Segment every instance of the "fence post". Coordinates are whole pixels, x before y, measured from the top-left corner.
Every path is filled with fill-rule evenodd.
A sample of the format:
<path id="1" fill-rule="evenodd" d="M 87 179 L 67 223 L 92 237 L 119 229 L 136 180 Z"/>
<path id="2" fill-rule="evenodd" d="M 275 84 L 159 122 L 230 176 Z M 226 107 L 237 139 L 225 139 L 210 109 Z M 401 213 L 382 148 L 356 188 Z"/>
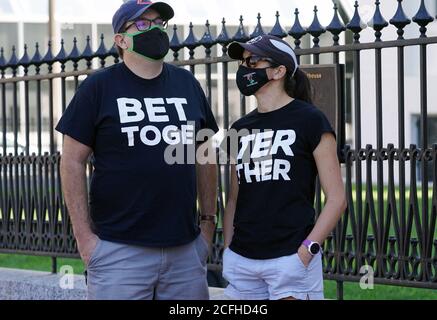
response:
<path id="1" fill-rule="evenodd" d="M 337 290 L 336 288 L 337 294 L 337 300 L 342 300 L 340 301 L 344 300 L 344 282 L 342 281 L 336 281 L 337 285 Z"/>
<path id="2" fill-rule="evenodd" d="M 52 263 L 51 268 L 52 266 L 51 270 L 52 275 L 53 274 L 57 274 L 57 257 L 52 257 L 51 260 Z"/>

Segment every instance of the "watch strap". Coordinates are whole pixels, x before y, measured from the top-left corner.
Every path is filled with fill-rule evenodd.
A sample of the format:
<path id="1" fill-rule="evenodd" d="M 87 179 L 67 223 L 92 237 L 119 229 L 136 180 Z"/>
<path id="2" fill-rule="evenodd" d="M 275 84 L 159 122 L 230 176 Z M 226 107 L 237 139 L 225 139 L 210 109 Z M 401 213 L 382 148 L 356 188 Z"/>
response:
<path id="1" fill-rule="evenodd" d="M 217 219 L 216 215 L 200 215 L 200 221 L 207 221 L 215 223 L 217 223 Z"/>

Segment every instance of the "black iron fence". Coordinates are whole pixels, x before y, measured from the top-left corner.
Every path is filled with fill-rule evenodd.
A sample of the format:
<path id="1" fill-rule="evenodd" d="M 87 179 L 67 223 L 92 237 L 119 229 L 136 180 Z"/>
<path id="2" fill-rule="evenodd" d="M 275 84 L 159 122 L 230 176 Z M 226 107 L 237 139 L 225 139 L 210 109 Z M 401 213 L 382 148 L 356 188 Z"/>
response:
<path id="1" fill-rule="evenodd" d="M 302 28 L 296 8 L 294 26 L 287 32 L 282 27 L 277 13 L 277 22 L 269 33 L 282 38 L 292 37 L 298 58 L 311 57 L 314 64 L 319 64 L 321 55 L 332 57 L 331 63 L 339 64 L 342 57 L 348 57 L 346 69 L 350 70 L 353 88 L 346 91 L 351 101 L 349 118 L 353 126 L 353 145 L 340 145 L 348 203 L 348 207 L 341 221 L 324 245 L 324 278 L 338 281 L 338 298 L 343 296 L 343 281 L 360 281 L 364 265 L 373 268 L 375 283 L 437 289 L 437 143 L 428 139 L 428 72 L 427 53 L 430 45 L 437 44 L 437 37 L 427 35 L 427 27 L 434 19 L 428 12 L 422 0 L 413 21 L 418 25 L 418 37 L 404 40 L 404 28 L 412 22 L 404 13 L 401 0 L 397 10 L 388 23 L 382 15 L 377 1 L 371 25 L 375 32 L 375 41 L 366 43 L 360 43 L 360 34 L 366 25 L 360 17 L 358 0 L 355 5 L 355 14 L 345 26 L 335 5 L 333 21 L 325 28 L 319 23 L 316 7 L 313 23 L 307 28 Z M 69 102 L 68 88 L 77 89 L 81 79 L 95 70 L 120 61 L 114 48 L 106 49 L 102 35 L 100 47 L 95 52 L 91 49 L 89 36 L 83 53 L 79 50 L 76 41 L 70 54 L 65 51 L 63 41 L 59 53 L 53 54 L 50 42 L 46 54 L 42 55 L 37 44 L 32 58 L 26 46 L 24 56 L 17 58 L 15 48 L 10 58 L 6 60 L 2 48 L 0 54 L 0 125 L 1 129 L 0 174 L 0 252 L 50 256 L 55 257 L 79 257 L 62 194 L 59 175 L 60 141 L 53 128 Z M 204 34 L 198 41 L 190 24 L 190 35 L 183 41 L 178 40 L 178 27 L 174 25 L 171 46 L 173 57 L 171 63 L 188 68 L 202 80 L 209 102 L 218 104 L 216 112 L 226 130 L 230 124 L 230 105 L 229 88 L 234 62 L 227 56 L 227 47 L 232 40 L 245 41 L 265 33 L 258 15 L 258 24 L 251 34 L 247 33 L 242 19 L 236 35 L 230 35 L 224 19 L 219 37 L 212 36 L 208 22 Z M 419 83 L 420 93 L 420 145 L 406 146 L 405 127 L 405 62 L 404 52 L 407 47 L 420 47 Z M 366 124 L 362 124 L 362 111 L 361 56 L 364 51 L 374 52 L 376 119 L 377 145 L 361 145 Z M 384 123 L 382 81 L 383 77 L 382 50 L 396 48 L 398 99 L 398 124 L 394 123 L 392 118 Z M 220 170 L 219 216 L 222 220 L 229 182 L 229 166 L 224 165 Z M 222 230 L 219 226 L 216 235 L 214 248 L 209 260 L 210 271 L 220 271 L 222 251 Z M 398 143 L 383 144 L 383 130 L 387 123 L 389 127 L 398 126 Z M 390 41 L 381 41 L 382 31 L 390 24 L 397 28 L 398 39 Z M 318 182 L 315 208 L 320 214 L 324 199 Z M 327 32 L 332 33 L 332 45 L 320 47 L 320 37 Z M 248 110 L 246 97 L 239 97 L 239 115 L 244 115 Z M 314 44 L 309 48 L 301 48 L 301 40 L 309 34 Z M 212 56 L 213 49 L 221 47 L 222 55 Z M 219 97 L 214 87 L 218 81 L 222 89 Z M 201 47 L 205 49 L 203 58 L 195 56 Z M 339 44 L 343 34 L 351 43 Z M 347 117 L 343 109 L 339 117 L 344 122 Z M 189 59 L 179 59 L 186 49 Z M 376 182 L 372 171 L 376 164 Z"/>

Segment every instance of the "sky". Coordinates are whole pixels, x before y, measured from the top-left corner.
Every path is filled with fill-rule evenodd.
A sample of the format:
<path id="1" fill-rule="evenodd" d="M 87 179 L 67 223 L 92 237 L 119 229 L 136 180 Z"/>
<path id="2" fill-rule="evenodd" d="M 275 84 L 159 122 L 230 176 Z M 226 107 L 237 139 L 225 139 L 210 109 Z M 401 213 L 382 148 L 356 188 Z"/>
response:
<path id="1" fill-rule="evenodd" d="M 170 24 L 187 25 L 190 21 L 197 25 L 206 23 L 207 18 L 212 25 L 220 25 L 224 16 L 228 25 L 238 25 L 240 15 L 244 16 L 244 24 L 253 28 L 257 23 L 257 15 L 261 12 L 262 24 L 268 26 L 273 26 L 276 20 L 275 13 L 279 10 L 281 25 L 288 30 L 294 22 L 294 8 L 300 8 L 300 21 L 304 27 L 311 24 L 314 14 L 314 5 L 318 6 L 318 14 L 321 24 L 325 26 L 329 24 L 333 15 L 333 0 L 198 0 L 161 0 L 170 4 L 175 9 L 175 16 Z M 123 0 L 54 0 L 57 6 L 56 15 L 59 22 L 66 23 L 89 23 L 93 21 L 97 23 L 111 23 L 112 17 L 115 12 L 123 2 Z M 48 0 L 0 0 L 0 22 L 15 22 L 19 19 L 25 22 L 48 22 Z M 368 22 L 372 18 L 375 7 L 375 0 L 360 0 L 360 13 L 364 21 Z M 397 4 L 397 0 L 383 0 L 381 4 L 381 10 L 384 17 L 388 20 L 395 14 Z M 407 15 L 411 17 L 416 13 L 420 3 L 419 0 L 404 0 L 403 2 Z M 342 3 L 349 15 L 353 14 L 355 0 L 335 0 Z M 437 14 L 437 0 L 424 0 L 432 15 Z"/>
<path id="2" fill-rule="evenodd" d="M 314 5 L 318 5 L 321 22 L 328 24 L 332 16 L 333 5 L 331 0 L 269 0 L 266 6 L 266 1 L 260 0 L 188 0 L 184 1 L 178 0 L 163 0 L 171 5 L 175 11 L 175 17 L 171 23 L 186 24 L 190 22 L 197 24 L 203 24 L 208 18 L 212 24 L 219 24 L 224 16 L 230 25 L 238 25 L 240 14 L 244 15 L 247 25 L 257 25 L 257 14 L 261 13 L 263 25 L 274 25 L 276 11 L 280 12 L 284 25 L 291 25 L 294 20 L 294 9 L 299 6 L 303 25 L 308 25 L 312 22 Z M 56 0 L 58 19 L 64 22 L 69 21 L 74 22 L 89 22 L 93 20 L 99 23 L 110 23 L 112 16 L 121 4 L 123 0 Z M 21 20 L 38 20 L 43 21 L 48 19 L 47 10 L 49 0 L 0 0 L 0 21 L 4 22 L 12 19 L 11 13 L 16 12 L 14 19 L 18 15 Z M 344 1 L 354 3 L 350 0 L 341 0 Z"/>

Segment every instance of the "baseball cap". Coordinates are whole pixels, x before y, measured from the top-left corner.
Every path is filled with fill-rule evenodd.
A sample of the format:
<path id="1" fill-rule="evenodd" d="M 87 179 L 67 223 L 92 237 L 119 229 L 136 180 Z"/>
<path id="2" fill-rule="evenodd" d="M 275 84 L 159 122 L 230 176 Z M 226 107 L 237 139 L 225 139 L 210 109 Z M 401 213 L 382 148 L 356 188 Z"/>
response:
<path id="1" fill-rule="evenodd" d="M 112 25 L 115 33 L 119 33 L 125 24 L 126 22 L 134 20 L 138 18 L 147 10 L 152 8 L 157 11 L 160 15 L 162 19 L 166 20 L 170 20 L 174 16 L 174 12 L 171 6 L 163 2 L 155 2 L 144 0 L 129 0 L 121 5 L 121 6 L 113 16 Z"/>
<path id="2" fill-rule="evenodd" d="M 245 43 L 238 42 L 234 42 L 230 44 L 228 51 L 229 56 L 233 59 L 240 60 L 243 58 L 243 54 L 245 50 L 262 57 L 273 59 L 277 63 L 286 67 L 288 71 L 294 75 L 299 67 L 296 55 L 294 51 L 288 43 L 277 37 L 269 35 L 261 35 Z"/>

